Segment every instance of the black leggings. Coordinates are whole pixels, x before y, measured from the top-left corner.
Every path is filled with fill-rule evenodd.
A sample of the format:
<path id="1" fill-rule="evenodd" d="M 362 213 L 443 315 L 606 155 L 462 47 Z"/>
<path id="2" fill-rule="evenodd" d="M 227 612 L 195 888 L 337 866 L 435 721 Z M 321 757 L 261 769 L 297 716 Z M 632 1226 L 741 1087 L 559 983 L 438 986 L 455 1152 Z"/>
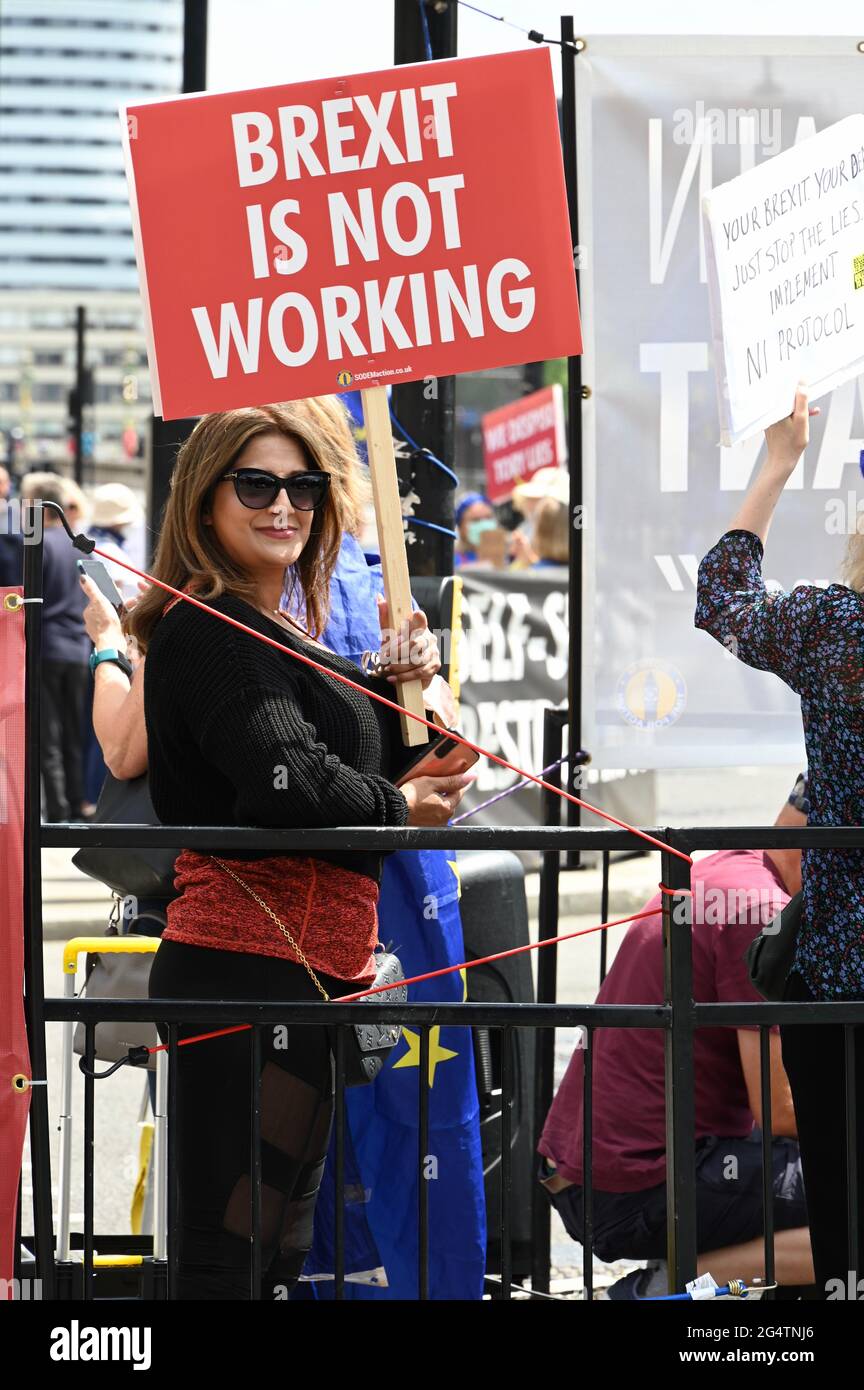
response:
<path id="1" fill-rule="evenodd" d="M 846 1158 L 844 1029 L 842 1025 L 781 1025 L 782 1056 L 794 1103 L 809 1220 L 816 1284 L 821 1297 L 848 1297 L 849 1272 L 853 1269 L 849 1247 L 848 1190 Z M 857 1173 L 859 1268 L 852 1273 L 853 1287 L 863 1274 L 859 1264 L 864 1253 L 864 1025 L 853 1029 L 855 1039 L 857 1132 Z M 800 974 L 793 970 L 789 977 L 784 998 L 788 1001 L 808 1001 L 814 998 Z M 828 1286 L 833 1279 L 841 1283 Z"/>
<path id="2" fill-rule="evenodd" d="M 179 1275 L 178 1296 L 182 1299 L 251 1299 L 251 1029 L 185 1046 L 178 1049 Z M 333 1113 L 334 1080 L 330 1028 L 288 1023 L 261 1029 L 261 1191 L 262 1299 L 285 1298 L 297 1282 L 312 1241 L 314 1208 L 327 1154 Z M 149 986 L 150 998 L 185 999 L 321 1000 L 321 995 L 302 966 L 281 958 L 192 946 L 164 939 L 154 959 Z M 330 996 L 347 993 L 351 985 L 316 971 Z M 216 1022 L 179 1026 L 179 1038 L 226 1025 Z M 160 1038 L 167 1042 L 167 1028 L 158 1024 Z"/>

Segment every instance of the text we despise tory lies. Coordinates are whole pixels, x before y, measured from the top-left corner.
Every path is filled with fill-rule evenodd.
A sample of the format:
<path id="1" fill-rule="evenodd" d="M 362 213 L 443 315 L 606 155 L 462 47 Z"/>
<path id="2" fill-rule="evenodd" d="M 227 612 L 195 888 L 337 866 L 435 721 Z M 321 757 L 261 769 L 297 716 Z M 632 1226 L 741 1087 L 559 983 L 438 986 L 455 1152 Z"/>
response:
<path id="1" fill-rule="evenodd" d="M 501 257 L 482 273 L 477 263 L 410 269 L 434 239 L 449 253 L 462 248 L 461 204 L 470 194 L 463 171 L 425 175 L 409 168 L 431 157 L 437 162 L 455 159 L 451 106 L 459 97 L 457 81 L 384 91 L 377 100 L 366 94 L 322 100 L 317 108 L 302 103 L 279 106 L 277 124 L 264 111 L 236 111 L 231 118 L 237 177 L 241 189 L 274 189 L 283 183 L 297 187 L 283 197 L 250 202 L 245 208 L 250 264 L 255 280 L 298 277 L 310 261 L 310 244 L 303 225 L 303 191 L 311 180 L 337 174 L 359 174 L 352 187 L 334 188 L 325 197 L 333 269 L 364 263 L 372 267 L 389 253 L 405 261 L 405 273 L 364 279 L 359 287 L 343 282 L 320 286 L 314 297 L 288 287 L 266 306 L 264 296 L 221 304 L 217 324 L 207 305 L 191 310 L 212 377 L 225 377 L 230 367 L 232 342 L 245 372 L 257 371 L 263 328 L 274 356 L 286 366 L 303 366 L 324 346 L 330 361 L 454 341 L 458 321 L 471 337 L 482 337 L 488 320 L 505 333 L 517 333 L 531 323 L 536 300 L 531 268 L 518 256 Z M 385 165 L 400 174 L 382 190 L 363 183 L 362 174 Z"/>

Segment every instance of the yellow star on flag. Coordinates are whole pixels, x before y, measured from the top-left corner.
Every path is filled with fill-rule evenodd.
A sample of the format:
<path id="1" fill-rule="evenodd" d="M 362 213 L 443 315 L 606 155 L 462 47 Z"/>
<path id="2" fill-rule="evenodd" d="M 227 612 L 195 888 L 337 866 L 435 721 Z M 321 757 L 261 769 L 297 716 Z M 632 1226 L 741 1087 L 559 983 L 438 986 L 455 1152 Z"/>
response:
<path id="1" fill-rule="evenodd" d="M 459 1054 L 440 1045 L 440 1026 L 436 1026 L 430 1028 L 429 1047 L 429 1085 L 433 1087 L 435 1069 L 438 1064 L 455 1057 Z M 406 1053 L 393 1065 L 393 1069 L 411 1066 L 420 1066 L 420 1034 L 403 1026 L 403 1034 L 408 1046 Z"/>

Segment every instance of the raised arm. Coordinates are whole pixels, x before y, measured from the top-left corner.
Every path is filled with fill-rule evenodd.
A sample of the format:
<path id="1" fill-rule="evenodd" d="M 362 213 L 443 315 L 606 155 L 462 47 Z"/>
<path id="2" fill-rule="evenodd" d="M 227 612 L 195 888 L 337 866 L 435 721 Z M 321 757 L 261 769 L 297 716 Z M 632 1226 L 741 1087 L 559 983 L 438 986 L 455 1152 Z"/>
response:
<path id="1" fill-rule="evenodd" d="M 764 547 L 775 508 L 782 492 L 809 441 L 809 416 L 821 413 L 819 407 L 809 407 L 806 391 L 799 385 L 792 413 L 765 430 L 767 452 L 765 460 L 731 525 L 729 530 L 748 530 L 758 536 Z"/>
<path id="2" fill-rule="evenodd" d="M 732 527 L 702 560 L 698 571 L 695 625 L 708 632 L 732 654 L 754 668 L 773 672 L 799 693 L 805 678 L 804 667 L 809 635 L 824 599 L 824 590 L 812 585 L 800 585 L 790 592 L 769 592 L 761 573 L 764 545 L 777 501 L 809 438 L 807 394 L 799 390 L 791 416 L 766 430 L 767 458 L 733 521 Z"/>

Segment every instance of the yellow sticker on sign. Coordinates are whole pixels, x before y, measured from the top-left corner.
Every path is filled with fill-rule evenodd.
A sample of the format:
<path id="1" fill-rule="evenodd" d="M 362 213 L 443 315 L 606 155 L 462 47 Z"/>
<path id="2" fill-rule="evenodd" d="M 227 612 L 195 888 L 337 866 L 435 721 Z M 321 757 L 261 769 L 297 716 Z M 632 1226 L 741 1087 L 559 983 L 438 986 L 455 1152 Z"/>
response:
<path id="1" fill-rule="evenodd" d="M 856 290 L 864 288 L 864 255 L 858 255 L 853 258 L 853 271 L 854 287 Z"/>

